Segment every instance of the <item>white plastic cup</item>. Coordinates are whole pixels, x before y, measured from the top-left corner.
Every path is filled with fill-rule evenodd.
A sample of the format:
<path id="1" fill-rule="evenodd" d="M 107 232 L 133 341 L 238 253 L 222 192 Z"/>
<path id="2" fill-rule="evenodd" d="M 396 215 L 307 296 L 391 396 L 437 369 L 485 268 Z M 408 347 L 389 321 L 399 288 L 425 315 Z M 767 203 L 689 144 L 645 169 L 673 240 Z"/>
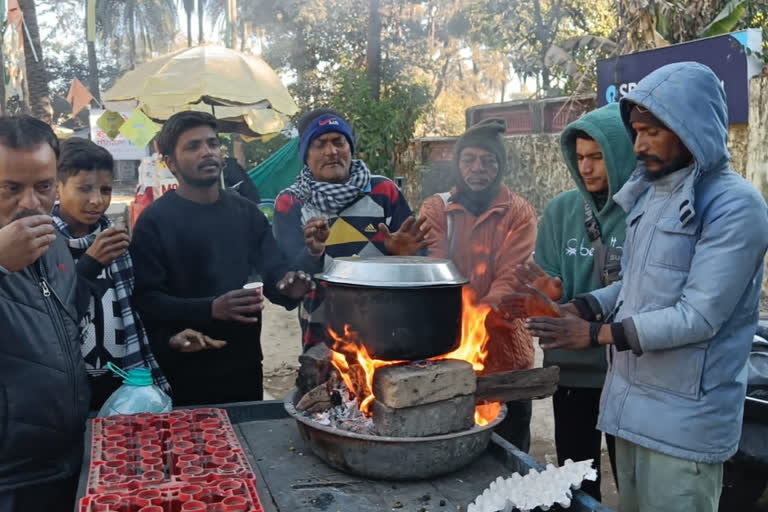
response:
<path id="1" fill-rule="evenodd" d="M 261 282 L 251 282 L 251 283 L 244 284 L 243 289 L 254 289 L 258 290 L 259 294 L 262 295 L 263 293 L 263 283 Z"/>

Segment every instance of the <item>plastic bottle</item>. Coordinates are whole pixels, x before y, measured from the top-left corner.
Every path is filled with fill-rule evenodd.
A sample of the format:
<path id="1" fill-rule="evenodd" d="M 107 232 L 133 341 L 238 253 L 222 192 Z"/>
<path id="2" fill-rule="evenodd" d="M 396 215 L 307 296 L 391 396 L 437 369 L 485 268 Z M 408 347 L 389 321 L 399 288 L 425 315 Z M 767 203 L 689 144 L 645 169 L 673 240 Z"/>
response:
<path id="1" fill-rule="evenodd" d="M 100 410 L 98 416 L 102 417 L 116 415 L 142 413 L 166 413 L 172 410 L 172 402 L 170 397 L 158 387 L 154 385 L 151 374 L 151 370 L 145 367 L 132 369 L 127 372 L 108 362 L 107 367 L 112 371 L 123 378 L 123 385 L 114 392 L 106 401 Z"/>

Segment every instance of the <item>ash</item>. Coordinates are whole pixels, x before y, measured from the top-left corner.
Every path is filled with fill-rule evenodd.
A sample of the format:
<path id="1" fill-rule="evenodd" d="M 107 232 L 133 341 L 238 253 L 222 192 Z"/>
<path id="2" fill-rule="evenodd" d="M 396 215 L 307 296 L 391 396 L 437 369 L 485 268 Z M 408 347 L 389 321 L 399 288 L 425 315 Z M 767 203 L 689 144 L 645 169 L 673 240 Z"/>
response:
<path id="1" fill-rule="evenodd" d="M 312 413 L 304 413 L 305 416 L 322 425 L 359 434 L 372 435 L 377 435 L 376 431 L 372 418 L 366 417 L 359 409 L 358 399 L 344 387 L 334 389 L 332 396 L 339 396 L 336 400 L 342 403 L 324 411 Z"/>

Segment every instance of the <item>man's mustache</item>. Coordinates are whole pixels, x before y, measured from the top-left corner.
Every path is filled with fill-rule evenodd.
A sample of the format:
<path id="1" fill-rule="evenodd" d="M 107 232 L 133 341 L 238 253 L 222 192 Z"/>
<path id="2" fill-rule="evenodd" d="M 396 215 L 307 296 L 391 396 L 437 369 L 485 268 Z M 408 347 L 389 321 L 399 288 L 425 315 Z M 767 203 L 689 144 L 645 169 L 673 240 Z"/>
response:
<path id="1" fill-rule="evenodd" d="M 643 154 L 637 154 L 637 159 L 646 163 L 654 163 L 663 164 L 663 161 L 659 158 L 653 155 Z"/>
<path id="2" fill-rule="evenodd" d="M 23 209 L 16 214 L 13 219 L 14 221 L 19 220 L 23 218 L 40 215 L 45 215 L 44 213 L 38 210 L 27 209 Z"/>
<path id="3" fill-rule="evenodd" d="M 218 160 L 213 159 L 209 159 L 202 162 L 198 165 L 198 169 L 201 169 L 208 166 L 214 165 L 220 168 L 222 167 L 222 163 Z"/>

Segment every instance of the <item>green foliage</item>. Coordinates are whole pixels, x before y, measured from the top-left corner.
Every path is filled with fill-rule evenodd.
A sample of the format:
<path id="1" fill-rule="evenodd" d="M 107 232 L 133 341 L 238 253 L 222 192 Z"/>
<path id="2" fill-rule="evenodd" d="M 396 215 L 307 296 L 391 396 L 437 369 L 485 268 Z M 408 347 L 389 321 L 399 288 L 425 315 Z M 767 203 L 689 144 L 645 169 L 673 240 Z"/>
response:
<path id="1" fill-rule="evenodd" d="M 429 89 L 425 84 L 401 77 L 397 77 L 390 81 L 382 88 L 380 100 L 376 101 L 371 97 L 365 72 L 353 69 L 337 71 L 338 82 L 332 95 L 330 105 L 345 114 L 353 129 L 355 135 L 357 156 L 365 161 L 374 173 L 386 175 L 393 178 L 394 168 L 393 156 L 410 142 L 417 122 L 431 106 L 432 96 Z"/>
<path id="2" fill-rule="evenodd" d="M 746 12 L 748 0 L 731 0 L 702 32 L 702 37 L 707 37 L 726 34 L 734 30 L 738 25 Z"/>

